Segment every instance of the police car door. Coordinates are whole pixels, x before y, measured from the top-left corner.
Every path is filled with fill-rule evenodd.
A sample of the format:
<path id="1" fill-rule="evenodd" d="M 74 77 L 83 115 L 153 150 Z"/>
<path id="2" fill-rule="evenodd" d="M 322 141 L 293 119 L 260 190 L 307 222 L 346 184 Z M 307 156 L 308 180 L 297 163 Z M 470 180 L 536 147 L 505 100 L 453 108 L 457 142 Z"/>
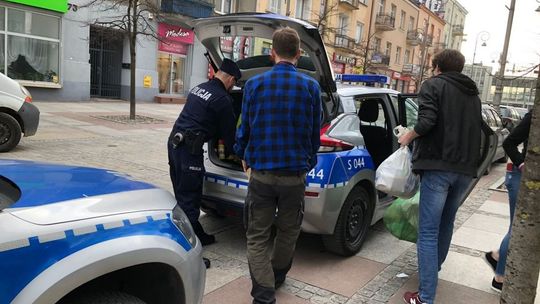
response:
<path id="1" fill-rule="evenodd" d="M 482 120 L 481 147 L 479 152 L 481 157 L 476 176 L 472 179 L 471 183 L 461 198 L 461 204 L 463 203 L 485 172 L 491 164 L 497 148 L 497 136 L 484 120 Z M 416 122 L 418 111 L 418 106 L 416 101 L 417 95 L 415 94 L 400 94 L 391 96 L 398 119 L 400 125 L 410 128 L 413 128 Z"/>

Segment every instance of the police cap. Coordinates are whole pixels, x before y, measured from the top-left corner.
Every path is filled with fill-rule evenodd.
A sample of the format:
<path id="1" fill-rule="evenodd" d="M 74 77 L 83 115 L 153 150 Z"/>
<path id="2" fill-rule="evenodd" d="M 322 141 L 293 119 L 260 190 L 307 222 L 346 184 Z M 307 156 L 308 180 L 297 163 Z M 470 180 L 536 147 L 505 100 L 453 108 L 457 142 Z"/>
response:
<path id="1" fill-rule="evenodd" d="M 233 61 L 225 57 L 221 65 L 220 70 L 236 78 L 237 80 L 241 78 L 241 72 L 237 64 Z"/>

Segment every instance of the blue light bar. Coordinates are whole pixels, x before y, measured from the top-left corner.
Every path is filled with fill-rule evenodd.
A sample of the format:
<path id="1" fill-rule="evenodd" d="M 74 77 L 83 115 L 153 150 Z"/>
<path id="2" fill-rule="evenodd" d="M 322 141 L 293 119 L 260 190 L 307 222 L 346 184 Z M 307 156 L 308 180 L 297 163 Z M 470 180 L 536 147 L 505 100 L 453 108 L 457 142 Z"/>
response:
<path id="1" fill-rule="evenodd" d="M 375 83 L 381 83 L 385 84 L 389 83 L 389 77 L 385 75 L 365 74 L 337 74 L 336 77 L 336 81 L 347 82 L 354 82 Z"/>

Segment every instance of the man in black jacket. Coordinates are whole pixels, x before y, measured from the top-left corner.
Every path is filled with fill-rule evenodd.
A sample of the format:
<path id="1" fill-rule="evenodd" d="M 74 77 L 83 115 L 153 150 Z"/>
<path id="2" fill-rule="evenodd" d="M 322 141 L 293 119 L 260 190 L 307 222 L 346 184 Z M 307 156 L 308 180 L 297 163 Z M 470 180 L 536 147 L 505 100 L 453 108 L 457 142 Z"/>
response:
<path id="1" fill-rule="evenodd" d="M 451 241 L 456 213 L 460 203 L 461 194 L 466 190 L 476 172 L 480 158 L 480 147 L 482 116 L 478 89 L 474 81 L 461 73 L 466 59 L 459 51 L 447 49 L 435 55 L 432 62 L 434 76 L 424 82 L 418 96 L 419 106 L 418 121 L 414 128 L 398 140 L 403 147 L 415 140 L 413 151 L 413 170 L 421 175 L 421 181 L 419 211 L 419 226 L 417 246 L 419 273 L 419 292 L 405 292 L 404 299 L 407 304 L 434 303 L 438 279 L 438 272 L 447 255 Z"/>

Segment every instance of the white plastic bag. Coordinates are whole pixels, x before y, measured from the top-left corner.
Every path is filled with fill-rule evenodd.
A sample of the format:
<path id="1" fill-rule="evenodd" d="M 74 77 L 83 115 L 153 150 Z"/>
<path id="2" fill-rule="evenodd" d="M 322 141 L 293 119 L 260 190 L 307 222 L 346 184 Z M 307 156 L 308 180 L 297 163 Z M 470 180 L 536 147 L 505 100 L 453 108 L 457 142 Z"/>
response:
<path id="1" fill-rule="evenodd" d="M 377 168 L 376 173 L 375 185 L 377 190 L 381 191 L 393 196 L 407 199 L 413 197 L 418 190 L 419 184 L 419 178 L 412 170 L 411 153 L 407 147 L 401 147 L 380 164 L 382 165 Z"/>

